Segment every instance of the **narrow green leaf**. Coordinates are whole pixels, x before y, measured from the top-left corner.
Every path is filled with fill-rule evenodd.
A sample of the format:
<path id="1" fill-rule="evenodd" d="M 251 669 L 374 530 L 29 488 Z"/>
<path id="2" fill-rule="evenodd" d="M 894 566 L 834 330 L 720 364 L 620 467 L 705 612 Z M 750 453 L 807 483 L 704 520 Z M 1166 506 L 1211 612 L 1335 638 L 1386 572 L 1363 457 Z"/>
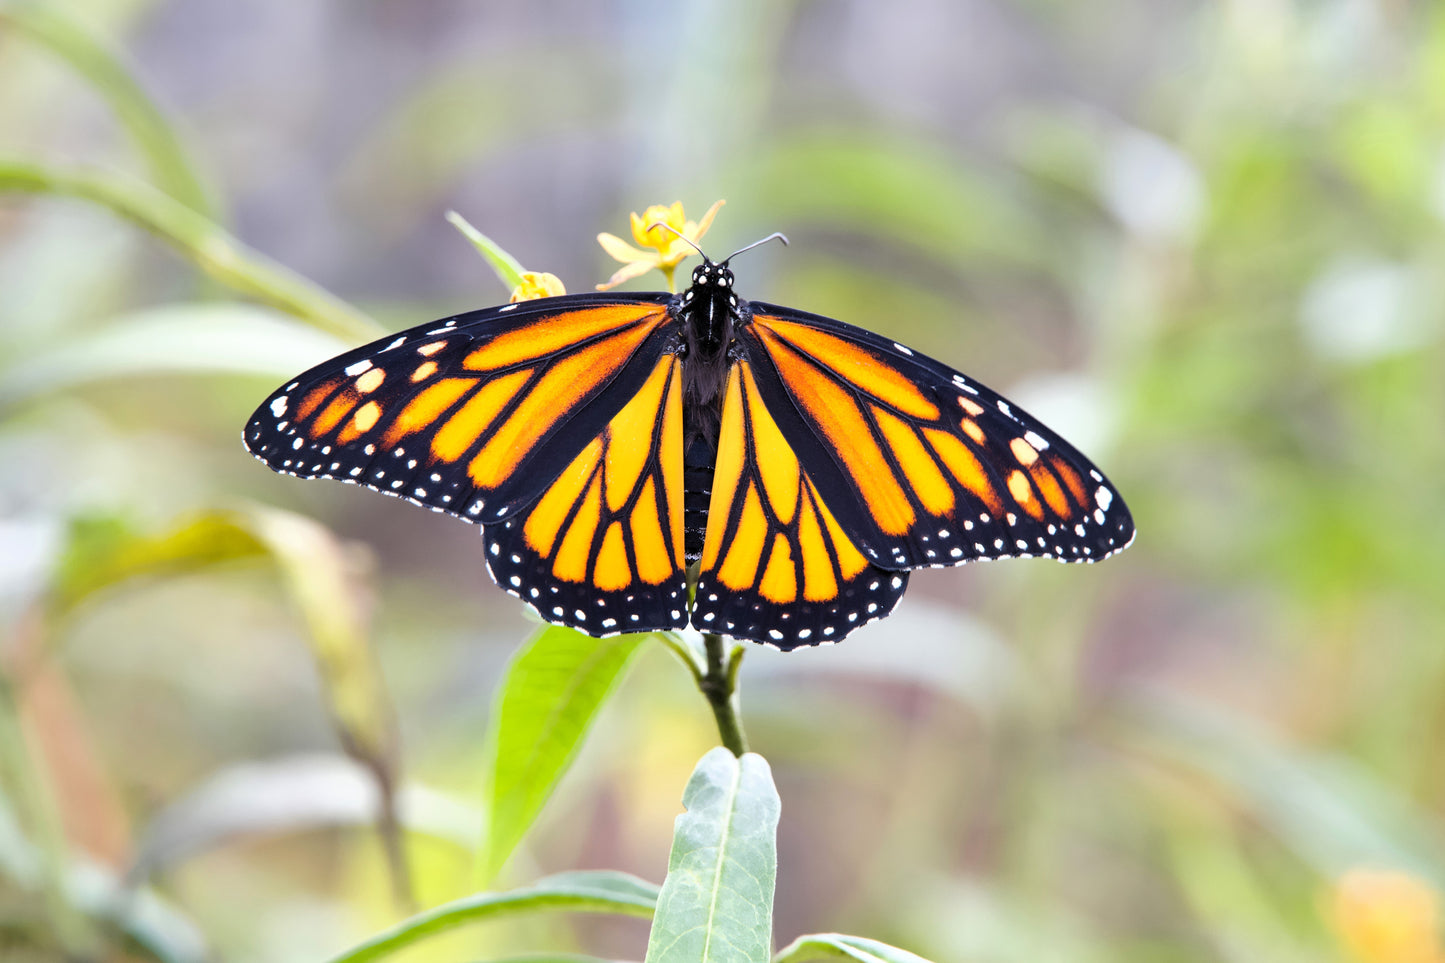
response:
<path id="1" fill-rule="evenodd" d="M 63 12 L 64 5 L 29 2 L 0 2 L 0 24 L 8 23 L 47 47 L 88 81 L 96 94 L 106 100 L 147 161 L 157 185 L 175 200 L 206 217 L 212 214 L 210 201 L 168 119 L 143 89 L 119 53 Z"/>
<path id="2" fill-rule="evenodd" d="M 557 910 L 614 914 L 646 918 L 652 916 L 656 906 L 658 889 L 650 883 L 628 874 L 609 871 L 567 873 L 545 878 L 528 887 L 500 893 L 486 892 L 454 901 L 416 915 L 352 949 L 333 958 L 329 963 L 362 963 L 385 958 L 429 936 L 465 925 L 496 917 L 534 911 Z"/>
<path id="3" fill-rule="evenodd" d="M 371 340 L 385 333 L 376 323 L 321 287 L 251 249 L 209 219 L 145 183 L 113 172 L 45 165 L 21 159 L 0 157 L 0 191 L 74 197 L 96 203 L 167 241 L 196 266 L 223 283 L 348 340 Z"/>
<path id="4" fill-rule="evenodd" d="M 682 797 L 687 811 L 676 820 L 668 874 L 661 891 L 645 963 L 765 963 L 769 960 L 776 865 L 776 832 L 781 804 L 766 759 L 752 752 L 737 758 L 720 746 L 701 758 Z"/>
<path id="5" fill-rule="evenodd" d="M 264 556 L 265 548 L 252 533 L 239 526 L 230 512 L 209 512 L 194 517 L 164 532 L 156 533 L 138 531 L 122 519 L 108 515 L 72 519 L 51 585 L 47 606 L 52 617 L 62 617 L 96 593 L 134 578 L 177 575 L 240 558 Z"/>
<path id="6" fill-rule="evenodd" d="M 278 566 L 309 630 L 308 640 L 322 677 L 323 689 L 343 743 L 351 754 L 386 773 L 397 751 L 396 721 L 371 644 L 361 597 L 342 546 L 328 529 L 304 516 L 272 509 L 255 508 L 236 514 L 237 523 L 253 534 L 265 547 Z"/>
<path id="7" fill-rule="evenodd" d="M 61 391 L 97 380 L 158 374 L 235 373 L 287 377 L 346 350 L 350 343 L 297 322 L 269 308 L 234 302 L 164 306 L 115 317 L 97 332 L 75 338 L 57 339 L 45 353 L 28 356 L 0 373 L 0 409 L 44 393 Z"/>
<path id="8" fill-rule="evenodd" d="M 489 262 L 509 294 L 522 283 L 522 275 L 525 270 L 517 260 L 493 241 L 474 227 L 456 211 L 448 211 L 445 218 L 468 239 Z"/>
<path id="9" fill-rule="evenodd" d="M 539 631 L 515 656 L 497 697 L 489 737 L 489 822 L 480 863 L 484 881 L 491 881 L 536 819 L 549 796 L 574 759 L 596 715 L 646 635 L 625 635 L 599 640 L 556 625 Z"/>
<path id="10" fill-rule="evenodd" d="M 62 617 L 91 594 L 131 579 L 193 572 L 218 563 L 249 557 L 269 558 L 278 568 L 309 630 L 305 636 L 321 677 L 322 689 L 338 734 L 347 751 L 372 771 L 382 805 L 380 827 L 400 890 L 407 874 L 393 802 L 397 737 L 395 716 L 370 642 L 362 596 L 343 547 L 326 528 L 305 517 L 272 509 L 253 508 L 208 512 L 159 534 L 137 532 L 118 519 L 97 520 L 74 526 L 54 580 L 49 609 L 52 617 Z"/>
<path id="11" fill-rule="evenodd" d="M 805 960 L 824 959 L 845 959 L 869 963 L 929 963 L 925 959 L 907 951 L 870 939 L 839 934 L 824 933 L 802 936 L 773 957 L 773 963 L 800 963 Z"/>
<path id="12" fill-rule="evenodd" d="M 162 533 L 138 532 L 114 517 L 74 523 L 53 584 L 50 612 L 61 617 L 90 595 L 131 579 L 182 574 L 240 558 L 269 557 L 279 568 L 309 630 L 308 640 L 322 675 L 327 697 L 347 748 L 366 761 L 381 762 L 391 758 L 395 746 L 394 719 L 368 639 L 361 600 L 342 546 L 326 528 L 298 514 L 260 508 L 204 512 Z"/>

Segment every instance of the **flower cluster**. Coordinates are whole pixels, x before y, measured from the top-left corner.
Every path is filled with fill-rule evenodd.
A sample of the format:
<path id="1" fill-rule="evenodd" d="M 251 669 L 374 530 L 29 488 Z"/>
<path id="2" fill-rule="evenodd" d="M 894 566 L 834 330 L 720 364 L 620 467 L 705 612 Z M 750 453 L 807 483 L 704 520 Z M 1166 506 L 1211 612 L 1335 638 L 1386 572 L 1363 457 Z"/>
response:
<path id="1" fill-rule="evenodd" d="M 697 252 L 695 246 L 707 231 L 724 201 L 720 200 L 712 205 L 698 222 L 686 220 L 681 202 L 674 202 L 671 206 L 651 205 L 640 215 L 635 212 L 631 214 L 632 237 L 639 247 L 634 247 L 616 236 L 608 233 L 599 234 L 597 240 L 606 252 L 624 264 L 605 283 L 597 285 L 598 290 L 607 290 L 654 269 L 660 270 L 666 279 L 669 290 L 675 290 L 674 273 L 678 263 Z"/>

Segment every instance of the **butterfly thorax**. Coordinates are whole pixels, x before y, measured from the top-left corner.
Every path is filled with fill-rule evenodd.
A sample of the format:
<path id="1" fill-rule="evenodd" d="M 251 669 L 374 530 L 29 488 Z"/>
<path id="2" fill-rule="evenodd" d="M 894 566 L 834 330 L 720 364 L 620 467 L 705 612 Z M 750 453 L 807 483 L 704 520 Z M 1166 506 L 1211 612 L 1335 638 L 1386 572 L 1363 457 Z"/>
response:
<path id="1" fill-rule="evenodd" d="M 694 270 L 691 283 L 673 308 L 684 338 L 682 347 L 685 449 L 685 551 L 689 562 L 697 559 L 701 554 L 712 485 L 733 334 L 745 304 L 733 292 L 733 274 L 727 266 L 708 261 Z"/>

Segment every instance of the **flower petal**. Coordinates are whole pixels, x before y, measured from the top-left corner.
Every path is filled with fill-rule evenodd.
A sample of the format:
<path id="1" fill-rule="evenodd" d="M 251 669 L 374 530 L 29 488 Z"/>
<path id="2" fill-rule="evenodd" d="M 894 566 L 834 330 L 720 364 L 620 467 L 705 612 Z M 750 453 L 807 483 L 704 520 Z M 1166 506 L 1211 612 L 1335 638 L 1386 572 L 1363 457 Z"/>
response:
<path id="1" fill-rule="evenodd" d="M 680 262 L 697 253 L 696 249 L 681 239 L 675 238 L 672 244 L 668 246 L 666 250 L 660 252 L 657 258 L 657 266 L 661 269 L 675 268 Z"/>
<path id="2" fill-rule="evenodd" d="M 641 217 L 645 227 L 649 227 L 655 223 L 664 223 L 676 230 L 682 231 L 685 218 L 684 212 L 681 202 L 677 201 L 669 205 L 652 205 L 647 208 Z"/>
<path id="3" fill-rule="evenodd" d="M 631 222 L 634 239 L 639 245 L 653 247 L 662 250 L 667 248 L 675 237 L 686 230 L 685 214 L 681 202 L 675 202 L 670 205 L 651 205 L 640 216 L 634 213 Z"/>
<path id="4" fill-rule="evenodd" d="M 719 198 L 708 210 L 694 228 L 689 224 L 689 229 L 683 233 L 696 243 L 706 233 L 719 209 L 725 204 L 725 200 Z"/>
<path id="5" fill-rule="evenodd" d="M 648 228 L 652 221 L 633 211 L 629 216 L 632 236 L 637 244 L 644 247 L 649 246 Z M 648 214 L 652 213 L 649 208 Z"/>
<path id="6" fill-rule="evenodd" d="M 656 265 L 652 263 L 645 263 L 641 261 L 635 261 L 624 265 L 620 268 L 605 282 L 596 286 L 597 290 L 602 291 L 608 290 L 621 284 L 628 280 L 638 277 L 653 269 Z"/>
<path id="7" fill-rule="evenodd" d="M 616 259 L 625 263 L 641 260 L 647 260 L 656 256 L 652 254 L 635 248 L 616 236 L 609 233 L 598 233 L 597 238 L 598 242 L 607 254 Z"/>

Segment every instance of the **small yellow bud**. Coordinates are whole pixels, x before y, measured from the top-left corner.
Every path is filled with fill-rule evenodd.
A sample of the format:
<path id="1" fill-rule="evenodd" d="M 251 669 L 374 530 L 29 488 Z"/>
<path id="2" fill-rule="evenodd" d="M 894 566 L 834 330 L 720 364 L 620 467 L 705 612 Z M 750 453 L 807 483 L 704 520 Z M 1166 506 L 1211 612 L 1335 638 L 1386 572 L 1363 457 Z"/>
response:
<path id="1" fill-rule="evenodd" d="M 521 276 L 521 283 L 513 291 L 510 298 L 511 303 L 562 295 L 566 293 L 563 283 L 556 275 L 546 272 L 524 272 Z"/>

